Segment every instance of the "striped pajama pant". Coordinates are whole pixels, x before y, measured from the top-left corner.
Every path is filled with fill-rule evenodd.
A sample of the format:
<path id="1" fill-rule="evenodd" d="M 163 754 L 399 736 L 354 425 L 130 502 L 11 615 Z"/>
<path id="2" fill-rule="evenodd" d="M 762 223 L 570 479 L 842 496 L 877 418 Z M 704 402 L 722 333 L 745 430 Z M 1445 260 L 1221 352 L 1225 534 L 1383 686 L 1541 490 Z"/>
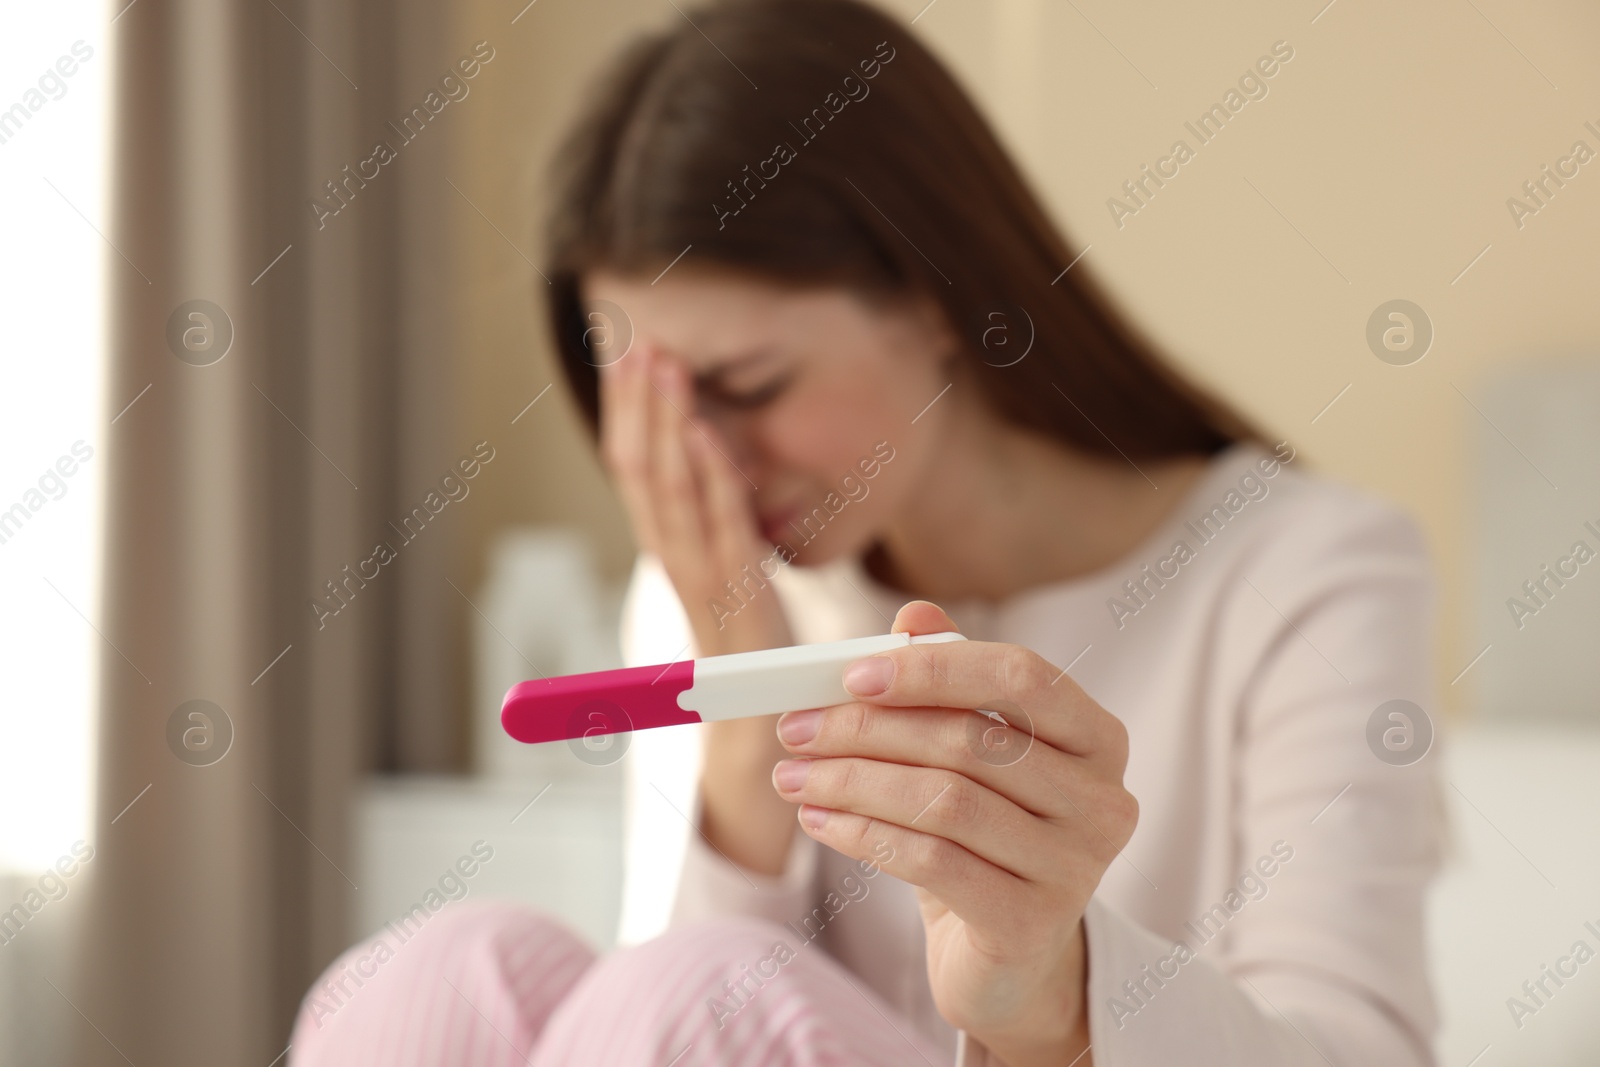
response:
<path id="1" fill-rule="evenodd" d="M 790 930 L 746 915 L 684 923 L 643 944 L 617 949 L 603 958 L 560 922 L 522 904 L 488 900 L 449 905 L 403 941 L 393 928 L 346 951 L 306 994 L 290 1041 L 289 1067 L 613 1067 L 818 1067 L 923 1064 L 950 1067 L 951 1059 L 928 1037 L 820 948 L 795 944 Z"/>

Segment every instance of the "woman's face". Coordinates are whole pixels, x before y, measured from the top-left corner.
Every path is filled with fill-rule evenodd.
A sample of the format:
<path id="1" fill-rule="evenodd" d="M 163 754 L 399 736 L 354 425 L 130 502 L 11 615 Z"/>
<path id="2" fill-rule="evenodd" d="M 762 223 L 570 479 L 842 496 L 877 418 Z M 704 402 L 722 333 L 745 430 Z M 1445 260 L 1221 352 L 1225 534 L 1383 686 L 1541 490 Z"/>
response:
<path id="1" fill-rule="evenodd" d="M 926 482 L 952 398 L 928 406 L 950 382 L 954 341 L 930 302 L 896 310 L 868 305 L 845 289 L 796 289 L 680 265 L 655 281 L 596 271 L 582 279 L 585 304 L 614 319 L 618 308 L 626 318 L 615 323 L 617 343 L 626 343 L 631 324 L 630 354 L 645 343 L 685 366 L 693 381 L 698 414 L 718 430 L 728 456 L 745 476 L 762 537 L 794 548 L 796 564 L 815 565 L 863 550 Z M 619 357 L 601 348 L 597 363 Z"/>

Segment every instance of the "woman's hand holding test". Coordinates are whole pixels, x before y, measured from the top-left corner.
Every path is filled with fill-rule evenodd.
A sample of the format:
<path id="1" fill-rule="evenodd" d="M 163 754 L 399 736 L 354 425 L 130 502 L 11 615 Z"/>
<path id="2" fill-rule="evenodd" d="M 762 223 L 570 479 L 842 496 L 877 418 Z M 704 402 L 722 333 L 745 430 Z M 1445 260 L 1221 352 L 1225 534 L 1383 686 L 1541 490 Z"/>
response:
<path id="1" fill-rule="evenodd" d="M 777 730 L 793 758 L 774 768 L 774 785 L 783 798 L 801 803 L 800 822 L 812 837 L 850 857 L 880 862 L 884 842 L 893 851 L 881 868 L 915 886 L 925 927 L 931 990 L 943 1018 L 980 1040 L 1009 1066 L 1089 1064 L 1085 986 L 1087 956 L 1082 917 L 1103 873 L 1133 834 L 1139 805 L 1122 784 L 1128 743 L 1125 727 L 1054 666 L 1025 647 L 1001 643 L 966 641 L 901 648 L 861 660 L 846 670 L 845 685 L 860 701 L 780 716 Z M 893 631 L 917 634 L 957 630 L 947 614 L 926 601 L 914 601 L 899 610 Z M 1011 727 L 977 714 L 976 707 L 1000 710 Z"/>

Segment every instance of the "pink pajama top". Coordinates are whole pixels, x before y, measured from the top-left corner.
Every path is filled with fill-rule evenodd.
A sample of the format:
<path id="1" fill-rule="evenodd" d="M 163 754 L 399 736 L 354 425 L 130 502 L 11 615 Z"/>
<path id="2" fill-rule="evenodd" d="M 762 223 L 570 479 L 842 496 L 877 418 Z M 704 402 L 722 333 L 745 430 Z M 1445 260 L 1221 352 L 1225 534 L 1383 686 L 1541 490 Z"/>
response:
<path id="1" fill-rule="evenodd" d="M 1431 1065 L 1435 1014 L 1424 956 L 1424 897 L 1441 857 L 1442 809 L 1426 728 L 1438 720 L 1432 649 L 1433 576 L 1418 528 L 1393 507 L 1307 472 L 1304 459 L 1242 443 L 1219 454 L 1158 529 L 1117 563 L 1084 577 L 1034 587 L 1000 601 L 941 602 L 969 639 L 1023 644 L 1062 668 L 1129 729 L 1131 752 L 1124 782 L 1141 804 L 1137 832 L 1106 872 L 1085 915 L 1091 1043 L 1097 1065 Z M 912 886 L 823 846 L 797 830 L 784 872 L 776 878 L 737 869 L 698 835 L 698 792 L 650 834 L 676 825 L 683 862 L 677 871 L 630 869 L 628 878 L 676 888 L 666 922 L 738 912 L 811 931 L 825 950 L 953 1054 L 957 1035 L 934 1006 L 926 971 L 923 930 Z M 884 633 L 906 597 L 874 581 L 852 557 L 816 568 L 784 566 L 772 580 L 800 644 Z M 623 602 L 623 650 L 628 666 L 695 655 L 683 609 L 657 560 L 640 556 Z M 679 750 L 676 774 L 698 775 L 699 725 L 640 733 L 688 735 L 694 755 Z M 661 804 L 648 788 L 636 780 L 630 805 Z"/>

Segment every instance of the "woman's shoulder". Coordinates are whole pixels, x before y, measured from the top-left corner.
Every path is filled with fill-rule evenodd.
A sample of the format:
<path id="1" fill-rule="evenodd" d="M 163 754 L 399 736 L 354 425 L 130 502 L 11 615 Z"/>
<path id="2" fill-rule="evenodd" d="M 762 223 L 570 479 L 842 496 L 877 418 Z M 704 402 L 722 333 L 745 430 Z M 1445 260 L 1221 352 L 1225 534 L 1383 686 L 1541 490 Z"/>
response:
<path id="1" fill-rule="evenodd" d="M 1397 569 L 1428 577 L 1432 566 L 1426 539 L 1418 522 L 1401 506 L 1372 491 L 1351 484 L 1312 466 L 1300 451 L 1285 441 L 1271 447 L 1246 441 L 1218 455 L 1204 480 L 1212 491 L 1197 502 L 1201 512 L 1187 526 L 1198 538 L 1210 534 L 1254 570 L 1268 568 L 1287 577 L 1297 575 L 1307 578 L 1350 567 Z M 1237 538 L 1220 537 L 1211 532 L 1252 509 L 1255 513 Z"/>

